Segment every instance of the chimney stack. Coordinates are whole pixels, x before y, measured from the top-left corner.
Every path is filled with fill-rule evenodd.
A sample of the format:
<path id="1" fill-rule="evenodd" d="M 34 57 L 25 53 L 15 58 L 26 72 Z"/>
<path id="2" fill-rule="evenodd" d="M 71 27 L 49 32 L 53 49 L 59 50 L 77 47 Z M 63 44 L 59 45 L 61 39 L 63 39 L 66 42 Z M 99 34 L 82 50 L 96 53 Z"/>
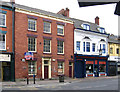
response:
<path id="1" fill-rule="evenodd" d="M 95 24 L 99 25 L 99 18 L 98 15 L 95 19 Z"/>
<path id="2" fill-rule="evenodd" d="M 15 3 L 15 0 L 10 0 L 11 3 Z"/>
<path id="3" fill-rule="evenodd" d="M 67 7 L 66 10 L 62 9 L 56 14 L 62 14 L 64 16 L 69 17 L 69 9 Z"/>

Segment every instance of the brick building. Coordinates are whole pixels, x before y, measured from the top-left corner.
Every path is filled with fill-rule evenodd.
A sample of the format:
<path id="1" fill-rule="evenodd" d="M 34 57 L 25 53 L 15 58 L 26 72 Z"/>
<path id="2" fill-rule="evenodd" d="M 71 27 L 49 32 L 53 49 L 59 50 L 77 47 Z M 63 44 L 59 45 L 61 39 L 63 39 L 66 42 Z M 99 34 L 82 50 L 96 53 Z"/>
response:
<path id="1" fill-rule="evenodd" d="M 1 7 L 2 9 L 0 13 L 1 13 L 1 15 L 5 13 L 6 18 L 5 19 L 6 26 L 0 26 L 0 33 L 2 33 L 6 35 L 5 44 L 4 43 L 6 49 L 1 51 L 3 52 L 1 53 L 5 53 L 7 56 L 10 52 L 12 56 L 12 54 L 15 53 L 13 57 L 10 61 L 11 69 L 7 69 L 12 71 L 11 72 L 12 76 L 10 80 L 15 79 L 23 79 L 28 76 L 32 78 L 34 74 L 35 76 L 36 74 L 36 78 L 43 79 L 48 79 L 57 78 L 59 74 L 60 75 L 63 74 L 67 77 L 73 77 L 73 58 L 74 54 L 73 47 L 74 47 L 73 42 L 73 32 L 74 28 L 73 21 L 68 18 L 69 14 L 69 9 L 66 9 L 66 14 L 65 16 L 58 14 L 53 13 L 29 7 L 23 5 L 15 4 L 15 2 L 2 2 L 2 7 L 4 3 L 5 8 Z M 15 7 L 12 12 L 12 4 Z M 15 12 L 15 14 L 13 17 L 13 12 Z M 32 58 L 28 57 L 32 55 Z M 3 54 L 0 54 L 1 55 L 3 56 Z M 10 9 L 8 9 L 9 6 Z M 13 40 L 12 38 L 13 35 Z M 13 49 L 11 48 L 14 47 Z M 14 59 L 13 61 L 11 60 Z"/>
<path id="2" fill-rule="evenodd" d="M 73 75 L 73 68 L 69 67 L 74 65 L 70 62 L 73 60 L 73 27 L 73 22 L 69 19 L 63 16 L 49 12 L 38 9 L 32 8 L 25 6 L 17 4 L 15 4 L 16 9 L 15 10 L 15 77 L 16 79 L 20 79 L 25 77 L 29 75 L 29 77 L 34 75 L 33 74 L 37 75 L 36 76 L 36 78 L 49 79 L 58 77 L 59 74 L 65 74 L 63 75 L 68 76 L 72 77 Z M 25 60 L 24 62 L 24 53 L 27 52 L 32 52 L 34 57 L 32 60 Z"/>
<path id="3" fill-rule="evenodd" d="M 11 66 L 15 63 L 12 62 L 14 62 L 12 58 L 13 54 L 12 41 L 12 25 L 13 27 L 12 22 L 12 12 L 13 14 L 12 7 L 12 3 L 10 6 L 9 3 L 0 2 L 0 81 L 8 81 L 14 79 L 14 74 L 13 72 L 15 71 L 12 71 L 14 67 Z"/>

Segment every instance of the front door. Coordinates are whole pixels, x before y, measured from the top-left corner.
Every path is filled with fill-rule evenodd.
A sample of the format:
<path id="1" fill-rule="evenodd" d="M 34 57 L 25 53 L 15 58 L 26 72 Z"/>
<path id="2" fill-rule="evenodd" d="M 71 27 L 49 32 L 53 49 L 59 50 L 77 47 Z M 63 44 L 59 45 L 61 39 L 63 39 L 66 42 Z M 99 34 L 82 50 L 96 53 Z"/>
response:
<path id="1" fill-rule="evenodd" d="M 99 65 L 94 65 L 94 71 L 95 77 L 99 77 L 98 66 Z"/>
<path id="2" fill-rule="evenodd" d="M 3 66 L 3 81 L 10 81 L 10 66 Z"/>
<path id="3" fill-rule="evenodd" d="M 69 66 L 69 77 L 72 77 L 72 66 Z"/>
<path id="4" fill-rule="evenodd" d="M 44 66 L 44 79 L 48 79 L 48 72 L 49 74 L 48 70 L 48 66 Z"/>

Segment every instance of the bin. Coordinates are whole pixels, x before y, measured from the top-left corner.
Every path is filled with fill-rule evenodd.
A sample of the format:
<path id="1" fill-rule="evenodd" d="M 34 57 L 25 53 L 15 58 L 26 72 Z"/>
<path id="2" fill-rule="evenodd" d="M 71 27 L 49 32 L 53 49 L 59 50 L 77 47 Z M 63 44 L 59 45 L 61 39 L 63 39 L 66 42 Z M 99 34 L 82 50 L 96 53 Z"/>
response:
<path id="1" fill-rule="evenodd" d="M 64 75 L 59 75 L 59 82 L 64 82 Z"/>

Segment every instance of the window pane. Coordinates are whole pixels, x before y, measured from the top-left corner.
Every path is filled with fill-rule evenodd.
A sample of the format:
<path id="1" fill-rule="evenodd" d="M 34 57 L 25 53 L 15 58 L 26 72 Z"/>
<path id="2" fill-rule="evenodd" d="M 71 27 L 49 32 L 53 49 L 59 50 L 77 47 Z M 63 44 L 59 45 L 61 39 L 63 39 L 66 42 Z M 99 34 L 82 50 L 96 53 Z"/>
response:
<path id="1" fill-rule="evenodd" d="M 90 52 L 90 42 L 86 42 L 86 52 Z"/>
<path id="2" fill-rule="evenodd" d="M 28 40 L 28 51 L 36 51 L 36 41 L 34 37 L 29 37 Z"/>
<path id="3" fill-rule="evenodd" d="M 28 64 L 28 73 L 31 74 L 36 74 L 36 62 L 34 61 L 29 61 Z"/>
<path id="4" fill-rule="evenodd" d="M 110 54 L 113 54 L 113 48 L 110 48 Z"/>
<path id="5" fill-rule="evenodd" d="M 44 32 L 46 32 L 50 33 L 50 23 L 48 22 L 44 22 Z"/>
<path id="6" fill-rule="evenodd" d="M 103 53 L 106 53 L 105 47 L 106 48 L 104 43 L 103 45 Z"/>
<path id="7" fill-rule="evenodd" d="M 116 51 L 117 54 L 119 54 L 119 48 L 117 48 Z"/>
<path id="8" fill-rule="evenodd" d="M 80 41 L 77 41 L 76 44 L 76 50 L 80 51 Z"/>
<path id="9" fill-rule="evenodd" d="M 63 41 L 57 41 L 57 52 L 59 53 L 63 53 Z"/>
<path id="10" fill-rule="evenodd" d="M 5 38 L 5 34 L 0 34 L 0 50 L 5 50 L 5 43 L 6 39 Z"/>
<path id="11" fill-rule="evenodd" d="M 85 42 L 83 42 L 83 50 L 85 53 Z"/>
<path id="12" fill-rule="evenodd" d="M 64 26 L 62 25 L 57 25 L 57 34 L 59 34 L 63 35 L 64 33 L 63 34 L 64 28 Z"/>
<path id="13" fill-rule="evenodd" d="M 28 28 L 29 30 L 33 30 L 36 31 L 36 20 L 32 19 L 28 19 Z"/>
<path id="14" fill-rule="evenodd" d="M 5 26 L 6 21 L 5 16 L 7 15 L 3 14 L 0 13 L 0 24 L 1 26 Z"/>
<path id="15" fill-rule="evenodd" d="M 42 51 L 46 52 L 50 52 L 50 40 L 46 39 L 44 39 L 44 50 Z"/>
<path id="16" fill-rule="evenodd" d="M 95 43 L 93 43 L 92 46 L 92 51 L 95 52 Z"/>
<path id="17" fill-rule="evenodd" d="M 86 73 L 93 73 L 93 64 L 86 64 Z"/>

